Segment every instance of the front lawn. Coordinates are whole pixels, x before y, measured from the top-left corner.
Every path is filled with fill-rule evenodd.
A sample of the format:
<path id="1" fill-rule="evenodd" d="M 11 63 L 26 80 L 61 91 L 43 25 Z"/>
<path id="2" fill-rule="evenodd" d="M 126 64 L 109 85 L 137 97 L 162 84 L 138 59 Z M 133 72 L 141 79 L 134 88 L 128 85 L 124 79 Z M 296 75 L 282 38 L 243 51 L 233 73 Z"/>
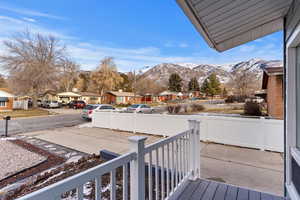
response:
<path id="1" fill-rule="evenodd" d="M 18 110 L 8 111 L 0 112 L 0 119 L 1 119 L 5 116 L 11 116 L 12 118 L 25 117 L 42 116 L 48 115 L 52 114 L 48 111 L 43 109 L 38 109 L 38 108 L 36 109 L 22 110 Z"/>

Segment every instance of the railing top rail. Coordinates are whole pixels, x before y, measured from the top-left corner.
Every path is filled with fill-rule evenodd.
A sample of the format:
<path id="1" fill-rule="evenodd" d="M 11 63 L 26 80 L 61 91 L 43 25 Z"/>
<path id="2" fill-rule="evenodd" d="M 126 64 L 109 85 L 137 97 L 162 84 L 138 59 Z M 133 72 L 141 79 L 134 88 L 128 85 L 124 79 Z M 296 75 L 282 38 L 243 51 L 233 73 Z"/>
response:
<path id="1" fill-rule="evenodd" d="M 18 200 L 38 200 L 42 199 L 44 200 L 53 199 L 53 195 L 56 194 L 61 194 L 76 188 L 81 185 L 85 184 L 87 182 L 95 179 L 95 178 L 107 173 L 108 173 L 113 169 L 115 169 L 131 161 L 136 159 L 136 154 L 135 152 L 131 152 L 123 155 L 112 160 L 99 165 L 67 178 L 62 180 L 58 182 L 43 188 L 27 195 L 19 198 Z"/>
<path id="2" fill-rule="evenodd" d="M 152 144 L 146 146 L 144 152 L 145 154 L 150 152 L 162 146 L 172 142 L 190 132 L 189 131 L 188 129 L 187 131 L 185 131 L 181 133 L 175 135 L 162 140 L 160 140 Z"/>

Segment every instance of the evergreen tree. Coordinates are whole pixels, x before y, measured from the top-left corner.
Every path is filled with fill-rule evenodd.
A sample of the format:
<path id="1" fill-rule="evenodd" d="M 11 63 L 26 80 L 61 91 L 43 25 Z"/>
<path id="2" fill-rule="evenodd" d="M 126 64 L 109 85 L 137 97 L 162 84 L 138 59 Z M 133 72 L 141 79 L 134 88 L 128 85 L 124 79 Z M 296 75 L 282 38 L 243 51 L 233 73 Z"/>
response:
<path id="1" fill-rule="evenodd" d="M 203 83 L 201 87 L 200 91 L 206 95 L 207 97 L 210 93 L 210 85 L 208 79 L 209 78 L 206 78 Z"/>
<path id="2" fill-rule="evenodd" d="M 180 74 L 174 73 L 170 75 L 169 80 L 169 84 L 168 86 L 170 87 L 168 87 L 170 91 L 177 92 L 181 92 L 182 88 L 182 80 L 180 76 L 178 75 Z"/>
<path id="3" fill-rule="evenodd" d="M 224 87 L 222 92 L 222 96 L 225 97 L 229 94 L 228 93 L 225 87 Z"/>
<path id="4" fill-rule="evenodd" d="M 210 94 L 212 97 L 221 93 L 220 83 L 215 73 L 212 73 L 209 77 L 209 81 L 211 88 Z"/>
<path id="5" fill-rule="evenodd" d="M 209 77 L 205 79 L 201 87 L 201 92 L 207 95 L 208 97 L 208 95 L 212 96 L 212 97 L 221 93 L 220 83 L 215 73 L 212 73 Z"/>
<path id="6" fill-rule="evenodd" d="M 200 89 L 199 84 L 195 76 L 193 79 L 192 77 L 188 84 L 188 87 L 189 91 L 199 91 Z"/>

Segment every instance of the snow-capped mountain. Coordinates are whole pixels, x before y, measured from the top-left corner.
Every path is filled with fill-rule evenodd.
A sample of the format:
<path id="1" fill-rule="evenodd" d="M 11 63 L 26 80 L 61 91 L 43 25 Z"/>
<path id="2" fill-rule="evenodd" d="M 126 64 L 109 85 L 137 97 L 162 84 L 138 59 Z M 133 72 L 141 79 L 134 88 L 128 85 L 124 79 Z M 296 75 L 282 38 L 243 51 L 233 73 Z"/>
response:
<path id="1" fill-rule="evenodd" d="M 147 67 L 147 70 L 143 69 L 144 72 L 140 74 L 144 77 L 151 79 L 161 84 L 167 84 L 170 74 L 175 73 L 175 72 L 179 74 L 183 80 L 185 86 L 189 80 L 193 77 L 197 78 L 200 84 L 212 73 L 216 73 L 217 77 L 219 78 L 220 82 L 224 84 L 228 83 L 230 79 L 238 73 L 240 73 L 244 70 L 249 70 L 256 74 L 257 79 L 261 79 L 263 69 L 267 67 L 277 67 L 282 66 L 282 61 L 276 60 L 267 61 L 260 59 L 253 59 L 249 60 L 231 64 L 221 65 L 201 64 L 185 63 L 176 63 L 178 64 L 170 63 L 164 63 L 156 65 L 153 67 Z"/>

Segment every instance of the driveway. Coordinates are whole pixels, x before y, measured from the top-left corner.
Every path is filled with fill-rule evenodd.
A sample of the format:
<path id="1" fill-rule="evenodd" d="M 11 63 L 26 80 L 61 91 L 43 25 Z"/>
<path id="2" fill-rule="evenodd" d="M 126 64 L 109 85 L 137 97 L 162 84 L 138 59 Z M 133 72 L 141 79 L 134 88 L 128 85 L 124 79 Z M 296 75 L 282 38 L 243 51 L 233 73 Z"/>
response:
<path id="1" fill-rule="evenodd" d="M 64 127 L 68 127 L 78 125 L 84 123 L 86 123 L 86 121 L 82 119 L 79 113 L 75 114 L 64 114 L 45 116 L 36 117 L 24 118 L 19 118 L 10 120 L 9 123 L 8 134 L 11 135 L 35 131 L 52 129 L 57 128 Z M 5 122 L 4 120 L 0 120 L 0 135 L 4 135 L 5 133 Z"/>
<path id="2" fill-rule="evenodd" d="M 210 143 L 201 143 L 201 177 L 225 182 L 231 184 L 279 195 L 283 195 L 283 159 L 281 154 L 277 153 L 257 150 L 223 145 Z M 63 128 L 41 131 L 24 134 L 30 136 L 81 151 L 87 153 L 99 153 L 100 150 L 104 149 L 121 154 L 128 152 L 130 147 L 129 146 L 128 137 L 134 135 L 133 133 L 97 128 L 88 128 L 71 127 L 67 128 Z M 162 137 L 148 135 L 147 144 L 160 140 Z"/>

